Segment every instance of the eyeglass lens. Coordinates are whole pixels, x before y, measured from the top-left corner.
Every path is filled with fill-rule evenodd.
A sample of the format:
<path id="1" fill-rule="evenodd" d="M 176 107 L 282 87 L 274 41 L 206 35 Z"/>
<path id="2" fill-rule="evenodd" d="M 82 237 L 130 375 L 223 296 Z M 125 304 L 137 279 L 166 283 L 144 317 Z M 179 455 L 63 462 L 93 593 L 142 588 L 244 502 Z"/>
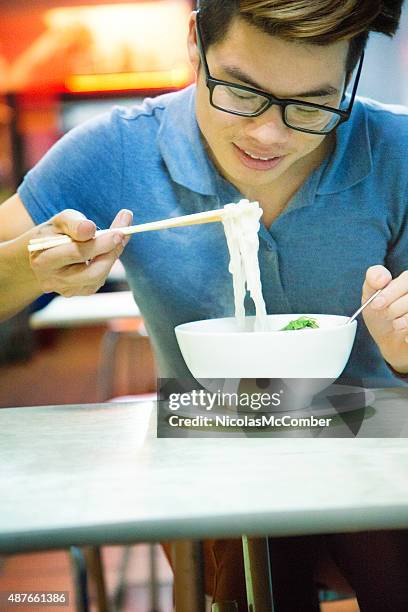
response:
<path id="1" fill-rule="evenodd" d="M 269 106 L 269 101 L 266 97 L 243 90 L 239 88 L 217 84 L 214 88 L 212 94 L 212 101 L 214 105 L 223 110 L 249 116 L 260 113 Z M 288 125 L 297 128 L 323 132 L 334 127 L 339 122 L 340 118 L 336 113 L 300 104 L 289 104 L 285 106 L 285 120 Z"/>

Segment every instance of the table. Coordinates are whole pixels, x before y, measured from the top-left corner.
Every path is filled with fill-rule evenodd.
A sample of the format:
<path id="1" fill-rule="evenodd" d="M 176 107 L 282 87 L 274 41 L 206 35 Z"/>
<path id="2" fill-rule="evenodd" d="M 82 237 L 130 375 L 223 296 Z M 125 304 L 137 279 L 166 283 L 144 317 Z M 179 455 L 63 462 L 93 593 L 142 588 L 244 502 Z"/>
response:
<path id="1" fill-rule="evenodd" d="M 248 535 L 290 535 L 408 527 L 408 446 L 405 438 L 290 439 L 266 438 L 202 439 L 156 439 L 154 403 L 141 401 L 124 404 L 107 404 L 0 409 L 0 552 L 11 553 L 64 547 L 169 540 Z M 408 409 L 408 388 L 375 390 L 374 415 L 361 427 L 374 436 L 391 420 L 402 419 Z M 408 435 L 407 429 L 400 428 L 400 435 Z"/>
<path id="2" fill-rule="evenodd" d="M 69 298 L 59 296 L 53 299 L 47 306 L 33 314 L 30 318 L 30 327 L 36 329 L 74 327 L 93 325 L 100 325 L 114 318 L 131 318 L 140 317 L 140 312 L 134 301 L 132 291 L 98 293 L 88 296 L 76 296 Z"/>

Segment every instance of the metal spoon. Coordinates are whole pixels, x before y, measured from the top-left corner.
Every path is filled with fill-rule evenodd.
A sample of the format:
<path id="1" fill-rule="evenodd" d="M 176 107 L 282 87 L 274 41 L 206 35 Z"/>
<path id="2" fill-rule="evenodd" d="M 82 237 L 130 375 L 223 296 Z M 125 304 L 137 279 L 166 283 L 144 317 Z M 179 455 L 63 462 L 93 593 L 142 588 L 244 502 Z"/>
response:
<path id="1" fill-rule="evenodd" d="M 379 289 L 366 301 L 365 301 L 359 309 L 346 321 L 346 325 L 352 323 L 357 316 L 361 313 L 363 309 L 367 306 L 381 293 L 383 289 Z"/>

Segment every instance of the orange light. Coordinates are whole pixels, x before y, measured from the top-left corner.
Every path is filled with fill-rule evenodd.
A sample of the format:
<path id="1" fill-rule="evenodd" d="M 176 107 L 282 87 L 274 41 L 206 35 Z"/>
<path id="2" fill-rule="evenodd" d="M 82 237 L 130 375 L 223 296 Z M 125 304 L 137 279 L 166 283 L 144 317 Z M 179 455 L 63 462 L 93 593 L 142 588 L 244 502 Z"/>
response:
<path id="1" fill-rule="evenodd" d="M 36 23 L 39 33 L 7 68 L 5 86 L 8 91 L 49 91 L 96 92 L 144 89 L 172 89 L 185 86 L 194 80 L 185 43 L 192 0 L 139 0 L 134 2 L 124 2 L 116 4 L 83 5 L 54 8 L 38 13 L 38 22 L 41 14 L 42 25 Z M 0 82 L 2 69 L 0 64 Z"/>
<path id="2" fill-rule="evenodd" d="M 70 45 L 78 45 L 78 51 L 72 58 L 70 76 L 66 75 L 65 80 L 76 88 L 78 82 L 81 91 L 89 85 L 82 85 L 82 74 L 86 77 L 85 84 L 91 75 L 102 83 L 111 81 L 112 85 L 104 85 L 97 90 L 118 89 L 118 82 L 131 83 L 126 87 L 131 89 L 144 87 L 171 87 L 171 82 L 164 83 L 161 77 L 166 75 L 178 83 L 185 84 L 190 78 L 185 76 L 185 70 L 189 65 L 185 42 L 189 11 L 189 2 L 177 0 L 162 0 L 125 4 L 66 7 L 49 10 L 44 16 L 49 27 L 61 41 L 68 40 Z M 98 86 L 90 80 L 90 90 L 96 90 Z"/>
<path id="3" fill-rule="evenodd" d="M 68 91 L 74 93 L 78 93 L 131 90 L 142 90 L 172 88 L 180 88 L 186 86 L 191 80 L 190 70 L 184 66 L 182 67 L 168 70 L 145 72 L 118 73 L 110 74 L 82 75 L 73 75 L 68 77 L 65 81 L 65 86 Z"/>

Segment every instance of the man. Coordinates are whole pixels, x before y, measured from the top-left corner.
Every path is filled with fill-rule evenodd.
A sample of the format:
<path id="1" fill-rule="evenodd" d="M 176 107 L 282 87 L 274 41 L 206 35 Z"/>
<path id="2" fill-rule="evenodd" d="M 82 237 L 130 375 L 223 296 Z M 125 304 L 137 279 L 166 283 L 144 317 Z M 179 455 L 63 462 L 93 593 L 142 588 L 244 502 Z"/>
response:
<path id="1" fill-rule="evenodd" d="M 380 287 L 385 290 L 364 312 L 365 326 L 361 324 L 345 375 L 362 378 L 369 384 L 398 385 L 408 371 L 408 230 L 406 214 L 408 118 L 405 110 L 354 99 L 369 30 L 392 35 L 397 29 L 402 1 L 369 0 L 228 0 L 202 0 L 199 17 L 191 15 L 188 42 L 190 58 L 197 75 L 197 86 L 149 101 L 132 111 L 116 110 L 71 132 L 28 174 L 17 194 L 0 208 L 0 281 L 2 288 L 0 316 L 8 317 L 44 292 L 55 291 L 67 296 L 94 293 L 104 282 L 110 268 L 128 242 L 119 232 L 92 240 L 96 225 L 120 227 L 131 223 L 133 211 L 137 223 L 216 208 L 243 197 L 259 201 L 263 211 L 259 256 L 264 295 L 268 312 L 321 312 L 348 314 Z M 128 280 L 144 316 L 156 354 L 160 374 L 165 377 L 184 377 L 188 373 L 173 332 L 175 325 L 190 320 L 233 315 L 232 283 L 228 272 L 226 243 L 219 223 L 136 235 L 122 254 Z M 361 610 L 406 610 L 408 600 L 403 534 L 392 533 L 331 537 L 331 551 L 358 594 Z M 309 544 L 295 538 L 275 543 L 279 556 L 277 588 L 278 610 L 318 610 L 315 595 L 309 588 L 312 562 Z M 215 597 L 244 601 L 240 553 L 233 543 L 223 542 L 212 547 L 217 570 Z M 33 255 L 29 261 L 26 250 L 29 239 L 63 232 L 73 237 L 76 242 Z M 393 572 L 379 571 L 376 546 Z M 285 562 L 294 551 L 297 561 L 288 572 Z M 298 588 L 286 588 L 288 575 Z M 351 79 L 354 67 L 358 66 L 354 84 Z M 349 82 L 353 93 L 344 95 Z"/>

